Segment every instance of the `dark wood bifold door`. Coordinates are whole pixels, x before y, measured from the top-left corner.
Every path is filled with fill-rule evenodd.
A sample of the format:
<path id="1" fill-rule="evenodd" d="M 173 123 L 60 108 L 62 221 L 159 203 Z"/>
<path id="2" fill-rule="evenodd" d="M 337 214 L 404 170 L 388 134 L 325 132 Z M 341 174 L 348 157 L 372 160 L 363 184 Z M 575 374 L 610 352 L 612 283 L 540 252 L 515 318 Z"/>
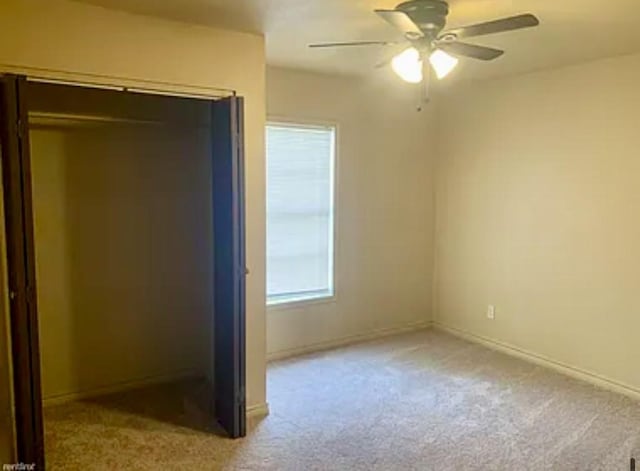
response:
<path id="1" fill-rule="evenodd" d="M 44 439 L 43 435 L 37 311 L 35 281 L 34 237 L 31 198 L 31 179 L 25 78 L 11 75 L 0 76 L 0 147 L 1 151 L 6 245 L 12 345 L 17 453 L 18 462 L 36 465 L 36 469 L 44 469 Z"/>
<path id="2" fill-rule="evenodd" d="M 2 175 L 5 231 L 10 307 L 15 424 L 16 428 L 17 461 L 28 464 L 34 463 L 39 470 L 45 466 L 36 284 L 27 98 L 27 81 L 25 77 L 0 74 L 0 150 Z M 243 143 L 243 99 L 235 96 L 202 103 L 210 108 L 212 180 L 214 267 L 214 385 L 216 419 L 231 438 L 237 438 L 246 435 L 245 364 L 245 249 Z"/>
<path id="3" fill-rule="evenodd" d="M 245 369 L 245 252 L 243 149 L 243 100 L 237 96 L 211 102 L 212 121 L 213 213 L 214 227 L 215 345 L 214 349 L 216 414 L 220 424 L 232 439 L 246 435 Z"/>

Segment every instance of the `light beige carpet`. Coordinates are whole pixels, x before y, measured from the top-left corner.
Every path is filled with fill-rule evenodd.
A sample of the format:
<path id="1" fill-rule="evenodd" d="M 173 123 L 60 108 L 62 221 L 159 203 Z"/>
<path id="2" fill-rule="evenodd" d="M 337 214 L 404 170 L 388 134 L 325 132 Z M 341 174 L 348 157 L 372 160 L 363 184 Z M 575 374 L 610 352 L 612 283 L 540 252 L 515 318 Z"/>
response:
<path id="1" fill-rule="evenodd" d="M 46 409 L 46 439 L 49 470 L 136 470 L 185 469 L 294 470 L 628 470 L 631 455 L 640 456 L 640 404 L 626 397 L 609 392 L 436 331 L 428 330 L 275 363 L 268 370 L 268 392 L 271 416 L 255 424 L 246 439 L 231 441 L 207 431 L 199 401 L 202 390 L 193 397 L 184 386 L 170 386 Z"/>

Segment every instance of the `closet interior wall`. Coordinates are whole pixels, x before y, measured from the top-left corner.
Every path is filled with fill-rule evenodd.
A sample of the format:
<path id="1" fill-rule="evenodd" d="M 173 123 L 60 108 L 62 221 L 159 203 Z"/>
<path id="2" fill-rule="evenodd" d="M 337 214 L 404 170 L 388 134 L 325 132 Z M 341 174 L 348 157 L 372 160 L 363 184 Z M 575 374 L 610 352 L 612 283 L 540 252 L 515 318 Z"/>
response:
<path id="1" fill-rule="evenodd" d="M 38 303 L 43 400 L 52 401 L 114 390 L 139 383 L 193 376 L 213 377 L 213 249 L 209 107 L 205 101 L 136 94 L 30 82 L 28 93 Z"/>

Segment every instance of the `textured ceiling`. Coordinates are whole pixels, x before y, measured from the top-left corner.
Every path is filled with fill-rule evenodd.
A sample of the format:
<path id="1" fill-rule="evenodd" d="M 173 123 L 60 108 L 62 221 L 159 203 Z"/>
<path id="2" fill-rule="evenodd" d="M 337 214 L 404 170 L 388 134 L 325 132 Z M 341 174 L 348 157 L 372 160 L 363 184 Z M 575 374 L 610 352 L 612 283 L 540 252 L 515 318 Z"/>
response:
<path id="1" fill-rule="evenodd" d="M 375 0 L 77 0 L 115 9 L 189 22 L 265 34 L 267 46 L 267 59 L 269 64 L 329 73 L 356 74 L 370 73 L 374 64 L 389 54 L 384 47 L 356 48 L 335 50 L 309 50 L 306 45 L 313 42 L 373 39 L 397 39 L 396 32 L 371 11 L 376 8 L 393 8 L 398 1 Z M 491 63 L 481 63 L 468 59 L 463 60 L 454 75 L 476 78 L 494 77 L 582 62 L 599 58 L 640 52 L 640 0 L 451 0 L 448 27 L 460 26 L 531 11 L 541 19 L 541 26 L 533 29 L 482 37 L 473 42 L 505 49 L 506 55 Z"/>

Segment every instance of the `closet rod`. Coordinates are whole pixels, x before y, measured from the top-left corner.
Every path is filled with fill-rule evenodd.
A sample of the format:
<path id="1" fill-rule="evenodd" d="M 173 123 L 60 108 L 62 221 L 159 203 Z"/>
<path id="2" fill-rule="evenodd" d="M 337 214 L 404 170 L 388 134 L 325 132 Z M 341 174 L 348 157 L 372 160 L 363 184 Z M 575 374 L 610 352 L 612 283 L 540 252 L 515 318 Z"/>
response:
<path id="1" fill-rule="evenodd" d="M 47 120 L 64 121 L 78 121 L 99 124 L 140 124 L 145 125 L 168 126 L 193 129 L 199 128 L 208 129 L 208 127 L 202 124 L 192 125 L 184 124 L 184 122 L 172 121 L 150 120 L 127 118 L 120 118 L 108 116 L 94 115 L 72 114 L 45 112 L 35 112 L 31 111 L 28 114 L 30 120 L 41 120 L 46 122 Z M 36 124 L 43 124 L 41 123 L 33 123 Z"/>
<path id="2" fill-rule="evenodd" d="M 62 85 L 79 87 L 86 88 L 105 90 L 116 91 L 124 91 L 124 87 L 119 86 L 102 84 L 96 83 L 84 82 L 80 82 L 65 80 L 54 79 L 40 78 L 30 76 L 26 78 L 28 82 L 29 82 L 58 85 Z"/>

